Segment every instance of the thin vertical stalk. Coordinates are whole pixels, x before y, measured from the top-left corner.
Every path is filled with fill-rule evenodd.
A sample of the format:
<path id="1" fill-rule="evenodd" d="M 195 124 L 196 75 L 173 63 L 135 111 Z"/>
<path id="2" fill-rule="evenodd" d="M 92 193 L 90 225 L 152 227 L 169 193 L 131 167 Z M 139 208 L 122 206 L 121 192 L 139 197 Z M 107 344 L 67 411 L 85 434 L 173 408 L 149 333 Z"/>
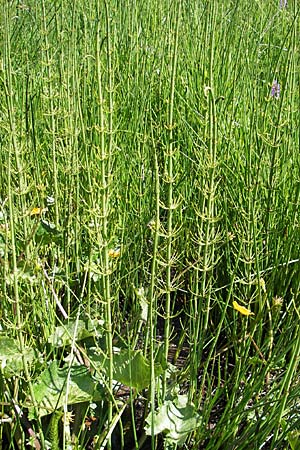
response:
<path id="1" fill-rule="evenodd" d="M 44 52 L 46 61 L 47 73 L 48 78 L 47 83 L 47 95 L 49 102 L 50 113 L 51 144 L 52 162 L 53 182 L 53 186 L 55 202 L 54 204 L 55 210 L 55 224 L 57 228 L 59 224 L 58 196 L 58 174 L 56 156 L 56 125 L 55 114 L 56 116 L 54 101 L 54 96 L 52 84 L 52 72 L 51 67 L 52 63 L 49 50 L 50 46 L 48 39 L 47 15 L 46 12 L 45 2 L 46 1 L 42 0 L 43 27 L 44 43 Z"/>
<path id="2" fill-rule="evenodd" d="M 288 364 L 278 397 L 280 400 L 280 404 L 276 409 L 277 419 L 276 417 L 277 426 L 275 430 L 271 445 L 271 447 L 275 447 L 276 445 L 280 429 L 282 425 L 282 420 L 285 413 L 291 385 L 299 364 L 300 348 L 300 327 L 298 322 L 294 329 L 294 335 L 295 339 Z M 296 6 L 296 1 L 294 1 L 294 7 L 293 11 L 294 15 L 294 19 L 291 32 L 291 39 L 286 67 L 286 80 L 290 79 L 290 84 L 289 89 L 294 93 L 296 64 L 295 61 L 296 33 L 298 22 L 298 12 Z M 282 107 L 283 99 L 282 97 L 278 116 L 278 123 L 279 125 L 282 112 Z M 274 142 L 276 138 L 277 132 L 279 133 L 278 127 L 276 127 Z M 298 319 L 299 321 L 299 315 L 297 310 Z"/>
<path id="3" fill-rule="evenodd" d="M 100 140 L 100 153 L 101 167 L 100 172 L 101 184 L 100 201 L 102 213 L 101 230 L 102 238 L 101 240 L 103 268 L 103 293 L 105 308 L 106 336 L 106 347 L 109 361 L 108 382 L 108 388 L 111 393 L 113 389 L 113 350 L 112 327 L 112 306 L 111 289 L 110 272 L 108 250 L 109 243 L 108 228 L 109 204 L 110 168 L 113 140 L 113 85 L 112 74 L 111 51 L 111 39 L 110 20 L 107 2 L 104 2 L 105 9 L 106 31 L 106 68 L 108 76 L 108 84 L 107 88 L 109 99 L 108 123 L 106 129 L 104 105 L 102 63 L 100 57 L 100 23 L 98 23 L 96 38 L 96 53 L 97 75 L 99 110 L 100 130 L 99 128 Z M 109 398 L 108 405 L 108 426 L 112 425 L 113 413 L 113 401 Z M 97 4 L 98 18 L 100 15 L 101 2 L 99 0 Z M 111 439 L 109 436 L 108 443 L 108 448 L 111 448 Z M 106 133 L 108 136 L 107 143 L 105 137 Z"/>
<path id="4" fill-rule="evenodd" d="M 203 229 L 201 234 L 205 235 L 202 245 L 202 277 L 200 283 L 200 302 L 205 301 L 205 313 L 202 324 L 201 336 L 205 336 L 207 331 L 210 313 L 210 308 L 213 270 L 215 263 L 215 247 L 216 233 L 215 220 L 216 214 L 215 201 L 217 185 L 216 179 L 217 151 L 217 122 L 214 89 L 214 76 L 213 72 L 214 62 L 214 38 L 216 7 L 214 1 L 209 7 L 210 28 L 209 73 L 209 85 L 205 88 L 208 106 L 208 147 L 207 180 L 205 185 L 203 194 L 204 198 L 203 207 L 203 214 L 204 220 L 202 224 Z M 203 376 L 200 391 L 202 391 L 205 381 L 205 376 Z"/>
<path id="5" fill-rule="evenodd" d="M 150 396 L 151 420 L 151 434 L 152 438 L 151 445 L 152 450 L 155 450 L 154 422 L 155 406 L 155 363 L 154 359 L 155 349 L 155 341 L 156 337 L 155 330 L 155 322 L 154 318 L 156 314 L 155 287 L 156 286 L 158 247 L 159 239 L 160 217 L 159 219 L 160 207 L 160 193 L 159 170 L 156 151 L 154 156 L 155 160 L 155 203 L 156 207 L 155 216 L 155 222 L 153 228 L 154 233 L 153 248 L 151 268 L 151 280 L 149 292 L 148 325 L 149 323 L 150 352 L 150 369 L 151 373 Z"/>
<path id="6" fill-rule="evenodd" d="M 168 214 L 167 219 L 167 238 L 166 275 L 166 290 L 165 313 L 164 338 L 164 358 L 167 363 L 169 350 L 170 328 L 171 306 L 172 278 L 173 250 L 174 252 L 173 245 L 174 234 L 173 227 L 173 212 L 176 205 L 173 196 L 174 173 L 173 166 L 173 162 L 176 151 L 173 140 L 174 138 L 173 134 L 174 126 L 173 120 L 174 112 L 174 103 L 175 87 L 178 53 L 178 42 L 180 18 L 181 6 L 181 2 L 179 2 L 177 11 L 174 46 L 173 49 L 171 75 L 171 81 L 169 99 L 168 122 L 168 142 L 166 151 L 167 181 L 167 210 Z M 164 400 L 166 393 L 167 375 L 165 370 L 163 377 L 162 394 Z"/>
<path id="7" fill-rule="evenodd" d="M 217 139 L 216 132 L 217 127 L 216 122 L 216 113 L 214 91 L 214 79 L 213 75 L 214 55 L 214 21 L 215 19 L 214 2 L 212 2 L 211 21 L 211 30 L 209 72 L 209 85 L 207 88 L 208 114 L 209 126 L 209 173 L 207 191 L 207 202 L 206 206 L 207 222 L 205 233 L 205 237 L 203 253 L 203 271 L 201 295 L 204 297 L 208 293 L 207 288 L 208 276 L 211 275 L 211 271 L 214 258 L 214 245 L 211 241 L 215 236 L 215 228 L 214 224 L 215 210 L 215 190 L 216 188 L 215 179 Z M 205 317 L 204 326 L 204 330 L 206 330 L 208 325 L 210 304 L 210 294 L 207 297 L 208 302 L 206 306 L 207 313 Z"/>
<path id="8" fill-rule="evenodd" d="M 14 169 L 11 163 L 15 158 L 19 175 L 19 187 L 22 192 L 24 183 L 19 158 L 19 153 L 18 144 L 16 138 L 16 129 L 14 115 L 13 93 L 11 60 L 10 41 L 10 18 L 7 10 L 8 6 L 4 10 L 5 26 L 4 61 L 5 69 L 5 79 L 4 83 L 5 87 L 7 104 L 7 109 L 9 121 L 9 139 L 7 157 L 7 192 L 9 215 L 9 223 L 11 247 L 11 263 L 13 283 L 12 285 L 14 298 L 13 303 L 14 312 L 16 317 L 16 328 L 19 346 L 22 357 L 22 364 L 26 382 L 28 385 L 30 396 L 33 404 L 38 425 L 40 432 L 39 438 L 44 449 L 44 438 L 36 404 L 35 397 L 29 371 L 25 353 L 26 351 L 23 330 L 24 323 L 21 310 L 21 302 L 19 294 L 16 236 L 15 223 L 16 210 L 15 209 L 15 195 L 12 184 L 12 181 Z"/>
<path id="9" fill-rule="evenodd" d="M 285 68 L 285 80 L 286 85 L 281 94 L 277 110 L 274 130 L 272 138 L 272 150 L 270 164 L 270 169 L 267 182 L 268 192 L 266 203 L 265 228 L 266 236 L 266 242 L 265 247 L 268 253 L 271 254 L 269 250 L 270 244 L 272 226 L 274 226 L 274 217 L 273 210 L 277 200 L 276 194 L 277 192 L 277 184 L 278 182 L 276 178 L 278 167 L 277 160 L 283 156 L 279 155 L 280 148 L 277 144 L 279 140 L 282 130 L 281 124 L 284 111 L 284 100 L 287 95 L 287 86 L 292 92 L 294 83 L 294 78 L 292 69 L 295 63 L 294 59 L 295 55 L 296 40 L 295 36 L 298 13 L 295 12 L 294 20 L 292 25 L 291 34 L 291 40 L 288 46 L 288 51 L 286 54 L 286 59 L 282 73 Z M 287 81 L 291 81 L 290 85 Z M 267 266 L 269 262 L 267 258 Z M 274 257 L 272 254 L 272 260 Z M 281 51 L 283 52 L 283 47 Z"/>
<path id="10" fill-rule="evenodd" d="M 276 420 L 277 424 L 272 441 L 271 448 L 275 448 L 279 432 L 282 425 L 281 422 L 286 411 L 286 405 L 287 403 L 291 385 L 298 367 L 299 362 L 300 350 L 300 327 L 298 323 L 294 330 L 295 342 L 291 354 L 289 363 L 286 369 L 285 375 L 283 379 L 280 391 L 278 395 L 278 399 L 280 399 L 280 405 L 276 408 L 273 409 L 273 413 L 270 418 L 273 423 L 273 419 L 274 415 L 277 415 Z"/>

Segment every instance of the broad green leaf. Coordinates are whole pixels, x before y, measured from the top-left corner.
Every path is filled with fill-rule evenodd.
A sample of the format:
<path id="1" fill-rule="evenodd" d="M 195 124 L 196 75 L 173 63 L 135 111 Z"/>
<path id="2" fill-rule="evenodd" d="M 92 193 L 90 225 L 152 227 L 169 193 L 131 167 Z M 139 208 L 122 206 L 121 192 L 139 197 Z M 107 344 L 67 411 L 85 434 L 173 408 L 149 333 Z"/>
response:
<path id="1" fill-rule="evenodd" d="M 1 371 L 5 378 L 9 378 L 16 375 L 20 375 L 23 370 L 23 360 L 21 351 L 19 349 L 16 339 L 11 338 L 4 336 L 0 336 L 0 359 Z M 38 358 L 34 350 L 28 347 L 24 348 L 25 363 L 29 366 Z"/>
<path id="2" fill-rule="evenodd" d="M 40 222 L 37 229 L 35 233 L 35 241 L 40 244 L 42 245 L 46 245 L 53 242 L 57 244 L 58 245 L 60 245 L 62 241 L 62 237 L 61 233 L 55 226 L 55 225 L 45 220 L 40 220 Z"/>
<path id="3" fill-rule="evenodd" d="M 56 327 L 54 332 L 49 336 L 48 341 L 51 344 L 56 347 L 60 347 L 72 344 L 75 332 L 76 333 L 75 342 L 94 336 L 99 338 L 102 334 L 102 329 L 103 321 L 97 321 L 96 319 L 92 321 L 77 320 L 70 321 L 65 325 Z"/>
<path id="4" fill-rule="evenodd" d="M 69 367 L 59 368 L 56 361 L 52 361 L 49 366 L 39 377 L 33 386 L 34 395 L 39 411 L 40 417 L 51 413 L 65 404 L 72 404 L 90 401 L 96 401 L 105 398 L 100 386 L 96 383 L 88 369 L 82 365 Z M 29 410 L 29 417 L 34 419 L 34 409 L 29 396 L 27 397 L 26 405 Z"/>
<path id="5" fill-rule="evenodd" d="M 195 430 L 200 424 L 200 416 L 195 410 L 194 404 L 188 403 L 188 397 L 185 395 L 178 395 L 174 400 L 166 400 L 163 405 L 159 408 L 154 417 L 154 427 L 153 431 L 154 435 L 161 433 L 163 433 L 168 441 L 176 445 L 183 445 L 189 433 Z M 151 415 L 149 414 L 146 420 L 147 425 L 146 425 L 145 430 L 147 435 L 151 435 L 152 432 L 151 427 Z"/>
<path id="6" fill-rule="evenodd" d="M 122 350 L 114 355 L 114 370 L 113 375 L 115 380 L 125 385 L 135 388 L 140 391 L 150 385 L 150 362 L 145 358 L 140 350 L 136 351 L 131 351 L 127 349 L 126 350 Z M 108 375 L 109 371 L 109 360 L 102 355 L 94 353 L 95 354 L 89 354 L 90 359 L 95 365 L 97 367 L 103 371 Z M 160 364 L 155 364 L 155 376 L 159 376 L 163 371 Z"/>
<path id="7" fill-rule="evenodd" d="M 36 272 L 35 268 L 32 264 L 22 259 L 18 261 L 16 270 L 15 274 L 17 277 L 20 282 L 35 284 L 39 282 L 37 275 L 36 277 Z M 7 275 L 6 280 L 7 284 L 12 285 L 13 285 L 14 281 L 14 274 L 12 273 L 11 273 Z"/>

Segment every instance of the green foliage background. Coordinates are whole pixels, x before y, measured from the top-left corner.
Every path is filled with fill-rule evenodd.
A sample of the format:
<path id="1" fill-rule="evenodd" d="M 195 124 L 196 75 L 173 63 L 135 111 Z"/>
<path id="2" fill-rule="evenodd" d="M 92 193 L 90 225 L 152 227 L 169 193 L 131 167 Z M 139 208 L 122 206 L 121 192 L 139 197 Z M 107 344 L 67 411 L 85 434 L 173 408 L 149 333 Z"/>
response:
<path id="1" fill-rule="evenodd" d="M 3 405 L 15 401 L 25 406 L 30 396 L 33 407 L 34 426 L 47 441 L 47 432 L 39 417 L 39 406 L 35 402 L 35 385 L 48 364 L 58 364 L 63 374 L 74 364 L 93 363 L 89 350 L 94 347 L 107 361 L 93 369 L 108 393 L 102 404 L 99 434 L 108 448 L 115 445 L 110 434 L 122 416 L 115 400 L 115 375 L 121 371 L 122 377 L 116 381 L 133 380 L 130 367 L 142 364 L 141 374 L 148 370 L 147 383 L 137 379 L 133 388 L 149 387 L 143 394 L 147 399 L 144 409 L 150 442 L 146 440 L 142 426 L 133 423 L 133 448 L 159 448 L 158 431 L 166 435 L 165 447 L 202 448 L 281 448 L 297 443 L 299 428 L 299 375 L 297 370 L 300 348 L 299 321 L 299 42 L 299 10 L 296 0 L 289 1 L 287 6 L 276 1 L 134 1 L 26 1 L 1 2 L 0 95 L 0 307 L 2 339 L 15 339 L 18 361 L 23 354 L 23 369 L 17 368 L 18 376 L 7 377 L 6 356 L 1 349 Z M 174 431 L 158 429 L 154 419 L 178 404 L 178 394 L 169 394 L 175 387 L 187 396 L 187 432 L 173 441 Z M 130 360 L 123 372 L 113 364 L 117 345 Z M 232 308 L 233 300 L 251 310 L 255 316 L 244 317 Z M 134 405 L 141 393 L 133 389 L 128 404 L 134 418 Z M 36 352 L 36 365 L 27 366 L 28 350 Z M 273 83 L 281 84 L 278 98 L 271 95 Z M 176 347 L 172 371 L 170 367 L 172 345 Z M 82 328 L 81 318 L 91 322 Z M 79 433 L 77 445 L 85 440 Z M 64 430 L 63 447 L 68 441 Z"/>

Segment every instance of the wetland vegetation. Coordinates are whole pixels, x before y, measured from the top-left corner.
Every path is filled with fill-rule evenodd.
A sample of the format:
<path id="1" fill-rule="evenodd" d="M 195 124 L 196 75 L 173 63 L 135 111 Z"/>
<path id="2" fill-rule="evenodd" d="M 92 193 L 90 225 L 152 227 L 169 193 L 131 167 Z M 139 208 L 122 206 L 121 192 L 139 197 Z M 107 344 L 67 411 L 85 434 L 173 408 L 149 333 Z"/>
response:
<path id="1" fill-rule="evenodd" d="M 296 1 L 90 0 L 11 0 L 1 2 L 0 45 L 0 358 L 0 447 L 6 449 L 145 449 L 300 449 L 299 382 L 300 327 L 299 276 L 300 219 L 299 8 Z"/>

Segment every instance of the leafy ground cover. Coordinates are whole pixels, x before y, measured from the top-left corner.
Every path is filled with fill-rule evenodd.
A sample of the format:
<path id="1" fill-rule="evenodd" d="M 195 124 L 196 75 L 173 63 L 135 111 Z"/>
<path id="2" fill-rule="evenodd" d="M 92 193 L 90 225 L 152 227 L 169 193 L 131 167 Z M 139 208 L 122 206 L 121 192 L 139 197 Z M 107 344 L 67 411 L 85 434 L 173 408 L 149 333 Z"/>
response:
<path id="1" fill-rule="evenodd" d="M 299 198 L 299 10 L 296 0 L 254 2 L 169 0 L 13 1 L 1 2 L 0 117 L 0 363 L 0 434 L 1 448 L 70 449 L 300 449 L 299 385 Z"/>

